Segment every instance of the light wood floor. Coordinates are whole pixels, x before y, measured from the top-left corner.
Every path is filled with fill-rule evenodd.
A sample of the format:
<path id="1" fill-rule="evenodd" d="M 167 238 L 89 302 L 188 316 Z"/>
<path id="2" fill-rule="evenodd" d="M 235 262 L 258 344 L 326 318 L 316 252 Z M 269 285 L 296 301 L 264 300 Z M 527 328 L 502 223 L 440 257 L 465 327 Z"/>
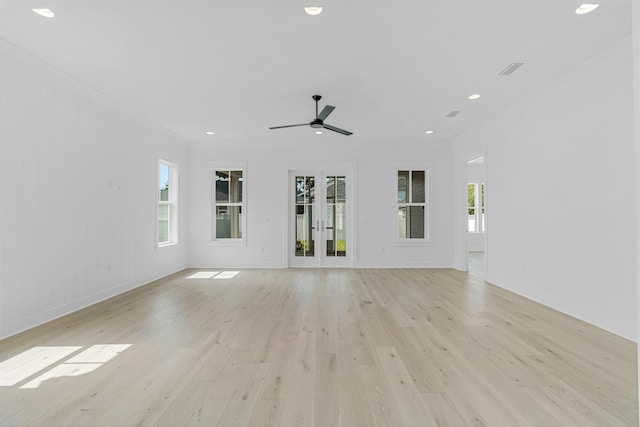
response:
<path id="1" fill-rule="evenodd" d="M 638 426 L 635 344 L 453 270 L 396 269 L 303 270 L 245 270 L 230 278 L 188 279 L 198 270 L 188 270 L 0 342 L 0 426 L 132 426 L 145 425 L 266 426 L 523 426 Z"/>

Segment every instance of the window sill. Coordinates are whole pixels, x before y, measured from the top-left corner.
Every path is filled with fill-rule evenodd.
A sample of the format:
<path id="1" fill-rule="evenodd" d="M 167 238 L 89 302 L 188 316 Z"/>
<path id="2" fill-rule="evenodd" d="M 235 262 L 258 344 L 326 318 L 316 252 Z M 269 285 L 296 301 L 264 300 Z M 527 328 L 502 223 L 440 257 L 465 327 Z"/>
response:
<path id="1" fill-rule="evenodd" d="M 214 240 L 209 242 L 210 247 L 211 246 L 215 246 L 234 247 L 239 247 L 246 246 L 246 240 L 244 239 L 220 239 L 218 240 Z"/>
<path id="2" fill-rule="evenodd" d="M 407 239 L 403 240 L 395 240 L 394 242 L 394 246 L 403 247 L 426 247 L 433 246 L 433 242 L 432 240 L 422 239 Z"/>
<path id="3" fill-rule="evenodd" d="M 161 243 L 157 244 L 157 247 L 160 248 L 166 247 L 175 246 L 179 243 L 175 242 L 167 242 L 165 243 Z"/>

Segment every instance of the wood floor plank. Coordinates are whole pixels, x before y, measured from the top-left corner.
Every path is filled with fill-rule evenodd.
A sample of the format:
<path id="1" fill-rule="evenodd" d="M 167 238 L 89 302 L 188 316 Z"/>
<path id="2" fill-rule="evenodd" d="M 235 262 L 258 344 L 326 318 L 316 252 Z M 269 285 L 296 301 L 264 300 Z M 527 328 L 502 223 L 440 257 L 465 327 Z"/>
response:
<path id="1" fill-rule="evenodd" d="M 363 368 L 358 359 L 358 352 L 355 344 L 347 342 L 340 342 L 339 344 L 337 361 L 338 367 L 337 389 L 339 394 L 337 399 L 340 413 L 340 424 L 344 426 L 363 425 L 371 426 L 374 425 L 370 403 L 363 391 L 367 385 L 364 376 Z"/>
<path id="2" fill-rule="evenodd" d="M 250 363 L 245 370 L 234 388 L 233 393 L 220 419 L 216 425 L 222 427 L 237 425 L 248 425 L 255 411 L 259 396 L 265 385 L 266 376 L 271 367 L 269 363 Z"/>
<path id="3" fill-rule="evenodd" d="M 340 417 L 338 397 L 338 378 L 337 353 L 319 353 L 316 358 L 314 404 L 313 412 L 314 416 L 314 425 L 319 427 L 330 426 L 338 426 L 340 423 Z"/>
<path id="4" fill-rule="evenodd" d="M 436 422 L 427 406 L 423 402 L 421 397 L 414 385 L 411 377 L 405 367 L 396 348 L 392 347 L 378 347 L 377 351 L 381 368 L 384 373 L 390 388 L 392 391 L 405 425 L 410 426 L 437 426 Z"/>
<path id="5" fill-rule="evenodd" d="M 195 278 L 194 273 L 206 270 L 188 269 L 0 342 L 0 426 L 175 426 L 180 425 L 233 426 L 378 426 L 550 426 L 638 426 L 636 344 L 458 271 L 447 269 L 341 269 L 239 270 L 227 279 Z M 65 347 L 74 350 L 59 358 Z M 32 353 L 36 359 L 23 362 Z"/>
<path id="6" fill-rule="evenodd" d="M 282 411 L 283 401 L 276 399 L 259 399 L 256 404 L 254 411 L 248 425 L 250 427 L 277 427 L 282 426 Z"/>
<path id="7" fill-rule="evenodd" d="M 215 396 L 212 392 L 215 388 L 215 380 L 208 380 L 202 381 L 197 380 L 188 382 L 157 421 L 156 425 L 160 427 L 171 427 L 179 425 L 194 426 L 209 426 L 217 424 L 229 402 L 230 398 L 220 398 Z"/>

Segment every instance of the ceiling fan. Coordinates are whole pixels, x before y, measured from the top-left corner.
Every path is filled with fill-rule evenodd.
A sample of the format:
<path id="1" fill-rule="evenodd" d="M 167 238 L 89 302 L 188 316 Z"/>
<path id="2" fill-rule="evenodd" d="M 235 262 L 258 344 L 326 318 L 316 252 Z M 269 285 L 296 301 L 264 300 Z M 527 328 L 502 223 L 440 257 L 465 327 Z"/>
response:
<path id="1" fill-rule="evenodd" d="M 315 119 L 308 123 L 290 125 L 271 127 L 268 129 L 277 129 L 293 127 L 305 126 L 309 126 L 313 128 L 324 128 L 345 135 L 352 135 L 352 132 L 347 131 L 324 123 L 324 121 L 335 108 L 334 106 L 329 105 L 325 105 L 322 111 L 318 115 L 318 102 L 322 97 L 319 95 L 313 95 L 312 97 L 316 103 L 316 115 Z"/>

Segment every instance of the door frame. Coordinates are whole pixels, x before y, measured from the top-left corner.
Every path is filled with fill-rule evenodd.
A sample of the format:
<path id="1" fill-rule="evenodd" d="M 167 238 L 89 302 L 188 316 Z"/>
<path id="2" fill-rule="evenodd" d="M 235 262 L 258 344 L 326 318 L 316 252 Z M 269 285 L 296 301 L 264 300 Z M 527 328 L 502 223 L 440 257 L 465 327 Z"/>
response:
<path id="1" fill-rule="evenodd" d="M 289 168 L 287 174 L 287 193 L 285 210 L 286 214 L 287 228 L 285 247 L 285 261 L 287 268 L 353 268 L 356 257 L 355 244 L 356 227 L 355 216 L 356 199 L 355 194 L 356 175 L 354 165 L 346 166 L 342 165 L 326 167 L 319 165 L 301 165 L 301 168 Z M 316 251 L 318 255 L 313 257 L 314 262 L 310 262 L 306 265 L 296 265 L 295 260 L 295 215 L 293 209 L 296 195 L 293 183 L 294 177 L 301 175 L 315 175 L 323 181 L 321 195 L 324 199 L 324 181 L 327 176 L 333 176 L 337 175 L 346 177 L 346 193 L 347 249 L 347 256 L 337 257 L 341 260 L 337 262 L 325 256 L 325 238 L 326 226 L 322 233 L 322 239 Z M 319 213 L 324 219 L 324 213 L 322 209 L 325 205 L 325 200 L 321 200 Z"/>
<path id="2" fill-rule="evenodd" d="M 489 218 L 488 211 L 488 179 L 487 156 L 486 151 L 472 156 L 467 156 L 462 168 L 464 177 L 463 183 L 464 185 L 464 195 L 464 204 L 461 212 L 465 213 L 462 219 L 462 239 L 461 243 L 462 255 L 462 271 L 469 271 L 468 218 L 467 212 L 468 206 L 467 194 L 468 188 L 468 184 L 470 180 L 468 167 L 470 162 L 483 157 L 484 183 L 484 233 L 484 255 L 483 270 L 481 276 L 485 281 L 488 273 L 488 240 L 489 236 L 488 229 Z"/>

